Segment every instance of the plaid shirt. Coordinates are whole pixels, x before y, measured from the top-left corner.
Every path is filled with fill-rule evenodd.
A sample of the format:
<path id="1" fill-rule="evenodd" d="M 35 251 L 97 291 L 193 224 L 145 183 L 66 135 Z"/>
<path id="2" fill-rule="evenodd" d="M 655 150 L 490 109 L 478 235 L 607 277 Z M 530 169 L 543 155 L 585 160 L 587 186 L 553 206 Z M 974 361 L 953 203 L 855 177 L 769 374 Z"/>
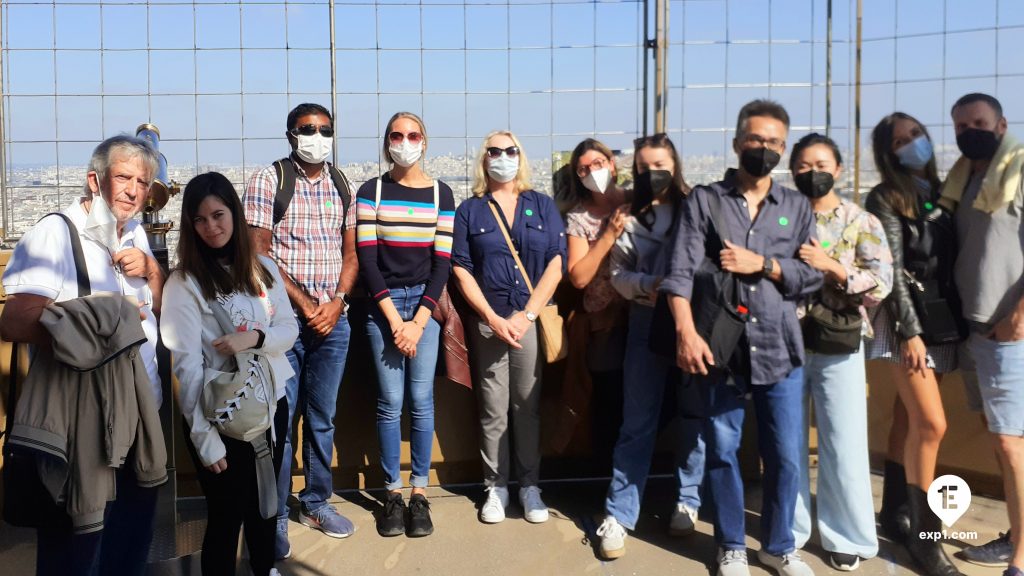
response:
<path id="1" fill-rule="evenodd" d="M 353 190 L 349 190 L 350 200 L 349 209 L 343 224 L 341 202 L 330 177 L 327 162 L 317 180 L 310 180 L 299 165 L 295 163 L 296 174 L 295 193 L 282 220 L 275 226 L 273 222 L 273 206 L 278 180 L 273 164 L 253 174 L 242 197 L 248 225 L 272 231 L 271 256 L 291 279 L 320 304 L 329 302 L 336 292 L 342 268 L 342 247 L 344 230 L 355 228 L 357 220 Z"/>

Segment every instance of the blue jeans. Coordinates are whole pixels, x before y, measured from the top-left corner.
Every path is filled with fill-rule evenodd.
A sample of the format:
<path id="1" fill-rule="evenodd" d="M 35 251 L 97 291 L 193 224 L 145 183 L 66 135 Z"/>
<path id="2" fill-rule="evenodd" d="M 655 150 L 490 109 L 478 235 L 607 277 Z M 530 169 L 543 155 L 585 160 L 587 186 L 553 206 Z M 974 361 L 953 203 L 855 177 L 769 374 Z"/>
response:
<path id="1" fill-rule="evenodd" d="M 140 576 L 145 575 L 150 544 L 153 537 L 158 487 L 139 487 L 134 470 L 134 456 L 130 456 L 116 473 L 116 499 L 107 504 L 104 515 L 104 530 L 86 534 L 73 534 L 70 528 L 63 530 L 37 529 L 37 576 L 103 576 L 109 574 Z"/>
<path id="2" fill-rule="evenodd" d="M 829 355 L 807 352 L 804 370 L 807 396 L 813 403 L 818 435 L 817 524 L 825 551 L 854 554 L 866 559 L 877 555 L 878 547 L 870 476 L 865 364 L 863 351 L 846 355 Z M 809 539 L 812 529 L 810 482 L 808 466 L 808 425 L 801 426 L 800 491 L 795 512 L 793 532 L 796 548 L 802 548 Z"/>
<path id="3" fill-rule="evenodd" d="M 678 375 L 670 360 L 654 354 L 648 349 L 648 337 L 653 308 L 635 303 L 631 305 L 624 363 L 623 402 L 623 421 L 613 455 L 613 471 L 605 505 L 606 512 L 629 530 L 635 528 L 657 438 L 662 405 L 667 386 L 677 386 Z M 704 443 L 700 437 L 701 421 L 696 419 L 682 419 L 682 437 L 678 439 L 677 466 L 676 474 L 679 485 L 678 502 L 696 510 L 701 504 L 699 491 L 704 472 Z"/>
<path id="4" fill-rule="evenodd" d="M 434 429 L 434 412 L 433 391 L 440 332 L 440 325 L 430 317 L 418 343 L 415 358 L 407 358 L 395 346 L 389 323 L 378 306 L 374 306 L 368 316 L 366 324 L 378 380 L 377 429 L 386 488 L 393 491 L 402 488 L 402 480 L 400 475 L 401 421 L 403 402 L 407 392 L 410 400 L 411 432 L 410 436 L 412 469 L 410 482 L 413 487 L 426 487 L 428 482 Z M 389 289 L 391 300 L 404 321 L 411 321 L 416 314 L 425 289 L 425 284 L 412 287 Z"/>
<path id="5" fill-rule="evenodd" d="M 314 513 L 327 506 L 332 493 L 332 462 L 337 400 L 346 360 L 351 331 L 347 316 L 342 316 L 326 338 L 321 338 L 300 318 L 296 318 L 299 328 L 299 335 L 292 349 L 287 352 L 287 357 L 296 374 L 287 381 L 286 395 L 288 400 L 289 416 L 281 467 L 278 477 L 279 518 L 288 518 L 287 498 L 291 490 L 292 432 L 296 411 L 303 416 L 303 444 L 302 456 L 306 485 L 298 497 L 306 513 Z"/>
<path id="6" fill-rule="evenodd" d="M 704 423 L 704 439 L 707 445 L 706 456 L 707 481 L 705 498 L 711 505 L 715 530 L 715 539 L 718 546 L 728 550 L 745 550 L 745 516 L 743 484 L 737 459 L 744 419 L 744 398 L 737 393 L 737 389 L 748 388 L 752 395 L 757 418 L 759 449 L 764 466 L 761 523 L 762 549 L 773 555 L 782 555 L 795 550 L 793 531 L 794 512 L 800 483 L 801 429 L 804 417 L 803 398 L 804 385 L 803 368 L 797 367 L 783 380 L 775 384 L 750 386 L 737 377 L 739 386 L 729 386 L 721 376 L 706 380 L 707 417 Z"/>
<path id="7" fill-rule="evenodd" d="M 969 338 L 967 344 L 976 366 L 979 389 L 984 411 L 988 424 L 989 431 L 994 434 L 1018 437 L 1024 435 L 1024 371 L 1020 370 L 1024 362 L 1024 341 L 998 342 L 974 332 Z"/>

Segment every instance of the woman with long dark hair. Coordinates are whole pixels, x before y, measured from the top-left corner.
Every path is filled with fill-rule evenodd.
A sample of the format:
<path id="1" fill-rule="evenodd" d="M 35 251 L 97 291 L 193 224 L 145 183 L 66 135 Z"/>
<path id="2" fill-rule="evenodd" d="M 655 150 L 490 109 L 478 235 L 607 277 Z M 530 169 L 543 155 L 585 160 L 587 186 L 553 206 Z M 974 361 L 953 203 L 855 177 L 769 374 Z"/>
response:
<path id="1" fill-rule="evenodd" d="M 179 383 L 178 398 L 184 419 L 186 444 L 207 502 L 207 522 L 202 551 L 203 575 L 234 575 L 239 533 L 243 526 L 252 568 L 257 576 L 276 574 L 273 564 L 276 516 L 262 517 L 258 483 L 267 482 L 272 487 L 281 463 L 282 438 L 273 438 L 287 430 L 287 405 L 284 382 L 294 374 L 285 354 L 292 346 L 299 332 L 277 267 L 270 259 L 258 256 L 248 234 L 242 206 L 233 185 L 221 173 L 211 172 L 192 178 L 183 193 L 177 268 L 170 276 L 165 287 L 161 332 L 165 344 L 173 356 L 173 371 Z M 222 434 L 207 417 L 202 395 L 207 383 L 221 371 L 233 354 L 254 349 L 267 358 L 275 383 L 274 398 L 265 398 L 275 409 L 273 424 L 266 432 L 267 446 L 273 445 L 274 477 L 258 479 L 257 457 L 253 444 Z M 226 335 L 215 315 L 213 306 L 223 307 L 235 328 Z"/>
<path id="2" fill-rule="evenodd" d="M 659 286 L 669 267 L 669 254 L 681 213 L 680 204 L 691 190 L 683 178 L 683 166 L 675 146 L 665 134 L 657 134 L 637 140 L 635 145 L 633 166 L 634 188 L 625 229 L 612 251 L 610 270 L 612 285 L 630 304 L 624 368 L 622 424 L 613 454 L 613 472 L 604 507 L 607 515 L 596 533 L 601 537 L 600 550 L 603 557 L 610 559 L 621 557 L 625 552 L 626 530 L 635 528 L 659 427 L 666 387 L 678 380 L 679 373 L 672 360 L 653 353 L 647 344 Z M 670 533 L 684 535 L 693 532 L 700 501 L 698 492 L 703 476 L 704 447 L 699 435 L 700 419 L 684 419 L 678 448 L 680 461 L 677 473 L 679 497 L 670 522 Z"/>
<path id="3" fill-rule="evenodd" d="M 425 174 L 421 162 L 428 143 L 424 122 L 413 113 L 401 112 L 394 114 L 385 127 L 383 156 L 391 165 L 389 172 L 362 185 L 357 194 L 357 223 L 358 251 L 361 276 L 375 302 L 366 321 L 378 383 L 377 429 L 387 494 L 382 513 L 378 515 L 377 528 L 379 535 L 421 537 L 434 532 L 425 491 L 429 477 L 434 428 L 434 380 L 441 326 L 431 317 L 450 275 L 450 258 L 455 205 L 451 188 Z M 403 482 L 400 474 L 401 422 L 404 398 L 408 397 L 410 406 L 411 494 L 408 507 L 402 497 Z"/>
<path id="4" fill-rule="evenodd" d="M 957 344 L 925 344 L 929 338 L 911 292 L 913 288 L 951 275 L 956 245 L 931 237 L 929 220 L 937 216 L 940 189 L 932 143 L 926 128 L 916 119 L 900 111 L 883 118 L 873 130 L 872 137 L 874 160 L 882 181 L 867 196 L 865 208 L 881 220 L 893 257 L 893 290 L 889 297 L 876 309 L 872 322 L 875 336 L 867 349 L 867 359 L 887 359 L 891 378 L 898 390 L 889 438 L 880 522 L 886 536 L 905 543 L 912 557 L 927 576 L 946 576 L 959 574 L 937 540 L 920 539 L 920 533 L 940 530 L 941 526 L 927 504 L 927 491 L 934 478 L 938 450 L 946 429 L 946 421 L 939 389 L 942 375 L 957 368 Z"/>

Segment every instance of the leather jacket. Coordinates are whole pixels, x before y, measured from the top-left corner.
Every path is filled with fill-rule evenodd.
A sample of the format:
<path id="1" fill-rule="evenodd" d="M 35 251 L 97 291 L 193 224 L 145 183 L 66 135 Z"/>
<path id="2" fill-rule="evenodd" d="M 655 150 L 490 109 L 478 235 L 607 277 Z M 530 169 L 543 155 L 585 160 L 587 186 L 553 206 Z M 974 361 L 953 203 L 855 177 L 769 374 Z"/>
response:
<path id="1" fill-rule="evenodd" d="M 895 332 L 904 340 L 923 333 L 922 323 L 915 308 L 908 284 L 911 276 L 917 283 L 933 286 L 941 296 L 958 303 L 952 277 L 957 244 L 951 214 L 938 206 L 938 190 L 920 191 L 918 195 L 917 218 L 911 219 L 897 213 L 888 203 L 886 189 L 879 184 L 869 194 L 865 203 L 866 210 L 878 217 L 884 229 L 893 256 L 893 288 L 890 296 L 883 303 L 896 323 Z"/>

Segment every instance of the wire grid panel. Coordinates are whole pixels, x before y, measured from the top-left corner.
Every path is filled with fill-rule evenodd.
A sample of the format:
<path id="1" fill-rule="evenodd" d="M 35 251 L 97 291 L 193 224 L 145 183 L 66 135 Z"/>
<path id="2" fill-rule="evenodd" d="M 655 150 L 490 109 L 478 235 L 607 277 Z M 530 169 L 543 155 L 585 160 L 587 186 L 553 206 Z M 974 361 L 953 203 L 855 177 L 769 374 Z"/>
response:
<path id="1" fill-rule="evenodd" d="M 98 141 L 148 121 L 159 126 L 171 178 L 183 183 L 198 173 L 219 169 L 240 189 L 254 171 L 289 152 L 284 136 L 286 113 L 299 102 L 331 103 L 329 4 L 321 1 L 268 2 L 90 1 L 55 0 L 51 2 L 11 1 L 2 4 L 4 139 L 12 237 L 24 232 L 42 214 L 67 204 L 80 193 L 89 154 Z M 334 7 L 337 106 L 338 161 L 357 184 L 378 174 L 383 126 L 394 111 L 411 111 L 424 116 L 429 136 L 428 171 L 451 184 L 460 196 L 468 195 L 474 156 L 484 136 L 494 129 L 512 129 L 520 137 L 531 160 L 537 189 L 550 190 L 552 153 L 572 148 L 582 137 L 597 136 L 615 148 L 627 147 L 640 130 L 643 4 L 641 0 L 589 2 L 377 2 L 345 0 Z M 176 220 L 177 201 L 172 200 L 163 217 Z"/>

